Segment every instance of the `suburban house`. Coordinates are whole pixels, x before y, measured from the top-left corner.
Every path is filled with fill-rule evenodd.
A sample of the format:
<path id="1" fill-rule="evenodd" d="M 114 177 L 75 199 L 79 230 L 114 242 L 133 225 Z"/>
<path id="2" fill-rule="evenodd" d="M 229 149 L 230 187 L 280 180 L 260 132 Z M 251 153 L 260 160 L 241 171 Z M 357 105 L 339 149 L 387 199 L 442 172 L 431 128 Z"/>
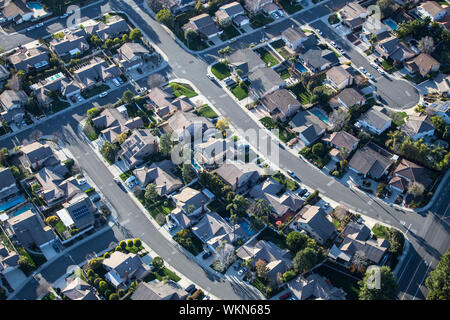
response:
<path id="1" fill-rule="evenodd" d="M 436 21 L 440 20 L 444 18 L 446 14 L 446 9 L 441 6 L 440 4 L 435 1 L 426 1 L 417 6 L 417 11 L 423 18 L 428 17 L 430 17 L 432 21 Z"/>
<path id="2" fill-rule="evenodd" d="M 380 55 L 386 59 L 390 59 L 396 64 L 401 63 L 415 56 L 415 53 L 411 50 L 402 42 L 396 37 L 393 36 L 379 41 L 375 48 Z"/>
<path id="3" fill-rule="evenodd" d="M 450 124 L 450 101 L 445 101 L 447 102 L 440 102 L 442 103 L 437 102 L 433 103 L 427 107 L 427 111 L 429 111 L 433 115 L 441 116 L 447 124 Z"/>
<path id="4" fill-rule="evenodd" d="M 7 80 L 10 76 L 11 74 L 9 70 L 3 65 L 0 65 L 0 82 Z"/>
<path id="5" fill-rule="evenodd" d="M 340 104 L 341 105 L 347 109 L 355 105 L 357 105 L 361 106 L 365 104 L 366 100 L 364 96 L 355 89 L 353 88 L 346 88 L 340 92 L 339 93 L 336 97 L 336 98 Z"/>
<path id="6" fill-rule="evenodd" d="M 207 189 L 202 190 L 204 191 L 199 191 L 189 187 L 184 187 L 180 193 L 171 196 L 175 203 L 177 207 L 185 212 L 187 216 L 193 216 L 202 213 L 206 213 L 205 205 L 214 197 Z"/>
<path id="7" fill-rule="evenodd" d="M 292 116 L 300 109 L 302 105 L 296 98 L 294 94 L 290 91 L 286 89 L 280 89 L 268 94 L 261 99 L 261 103 L 263 107 L 269 111 L 272 117 L 279 120 L 284 121 Z"/>
<path id="8" fill-rule="evenodd" d="M 347 4 L 339 11 L 339 15 L 342 21 L 342 24 L 353 30 L 355 30 L 361 27 L 368 15 L 368 11 L 358 3 L 355 1 Z"/>
<path id="9" fill-rule="evenodd" d="M 68 79 L 62 72 L 60 72 L 36 83 L 29 87 L 34 91 L 36 99 L 37 99 L 41 106 L 47 108 L 53 100 L 49 95 L 51 91 L 55 91 L 60 92 L 62 96 L 69 97 L 76 94 L 80 94 L 80 86 L 76 81 Z"/>
<path id="10" fill-rule="evenodd" d="M 131 300 L 185 300 L 189 294 L 177 283 L 171 280 L 161 282 L 141 282 L 131 296 Z"/>
<path id="11" fill-rule="evenodd" d="M 285 191 L 284 186 L 280 184 L 271 178 L 270 178 L 255 186 L 250 190 L 250 196 L 255 199 L 266 199 L 273 209 L 273 214 L 275 218 L 279 218 L 290 212 L 294 214 L 303 206 L 304 202 L 298 195 L 291 191 Z"/>
<path id="12" fill-rule="evenodd" d="M 259 68 L 265 68 L 266 66 L 264 62 L 259 55 L 255 53 L 252 49 L 248 48 L 242 49 L 235 50 L 232 54 L 228 56 L 227 61 L 228 59 L 229 64 L 233 69 L 233 73 L 238 76 L 239 76 L 242 81 L 246 81 L 248 78 L 248 74 L 253 71 Z M 236 70 L 240 70 L 240 72 L 236 72 Z"/>
<path id="13" fill-rule="evenodd" d="M 300 51 L 299 55 L 299 59 L 302 64 L 310 69 L 313 73 L 317 73 L 325 70 L 335 65 L 339 64 L 339 60 L 335 53 L 328 49 L 323 50 L 317 46 L 312 46 L 314 47 L 305 48 Z"/>
<path id="14" fill-rule="evenodd" d="M 0 244 L 0 274 L 1 274 L 6 277 L 7 274 L 18 269 L 19 267 L 18 261 L 19 261 L 20 256 L 14 251 L 10 251 L 4 246 Z"/>
<path id="15" fill-rule="evenodd" d="M 106 41 L 108 39 L 112 39 L 117 37 L 129 31 L 129 28 L 126 21 L 118 15 L 109 16 L 106 23 L 101 22 L 97 22 L 88 26 L 85 26 L 86 32 L 91 35 L 97 35 L 102 41 Z"/>
<path id="16" fill-rule="evenodd" d="M 60 203 L 65 200 L 72 198 L 81 192 L 80 187 L 75 177 L 71 177 L 66 180 L 63 176 L 68 172 L 66 167 L 62 165 L 58 165 L 53 167 L 45 167 L 38 171 L 35 176 L 37 180 L 42 187 L 38 194 L 47 205 L 50 206 Z"/>
<path id="17" fill-rule="evenodd" d="M 281 38 L 285 43 L 286 46 L 292 50 L 296 50 L 301 47 L 302 47 L 302 44 L 307 38 L 304 32 L 299 29 L 300 28 L 289 27 L 281 33 Z"/>
<path id="18" fill-rule="evenodd" d="M 181 142 L 185 138 L 190 137 L 194 137 L 194 140 L 201 139 L 203 138 L 203 134 L 207 129 L 214 128 L 214 126 L 207 118 L 198 116 L 196 114 L 189 112 L 178 111 L 168 120 L 166 128 L 178 137 Z"/>
<path id="19" fill-rule="evenodd" d="M 206 166 L 211 168 L 223 163 L 227 159 L 234 160 L 235 156 L 237 153 L 229 141 L 225 139 L 210 138 L 206 142 L 195 144 L 194 149 L 194 158 L 196 162 L 200 165 L 204 167 Z"/>
<path id="20" fill-rule="evenodd" d="M 220 244 L 224 241 L 231 244 L 240 239 L 244 239 L 246 235 L 245 232 L 240 225 L 237 224 L 233 227 L 218 214 L 215 212 L 211 212 L 203 215 L 199 222 L 194 226 L 192 227 L 192 231 L 210 250 L 214 252 Z"/>
<path id="21" fill-rule="evenodd" d="M 223 31 L 219 30 L 218 26 L 216 25 L 214 21 L 206 12 L 202 14 L 197 16 L 189 19 L 189 22 L 185 24 L 182 28 L 183 31 L 186 31 L 187 29 L 191 29 L 197 32 L 202 36 L 208 39 L 210 39 L 223 33 Z"/>
<path id="22" fill-rule="evenodd" d="M 88 89 L 98 85 L 103 81 L 104 82 L 120 76 L 120 69 L 114 64 L 109 65 L 105 60 L 99 57 L 93 57 L 88 64 L 83 66 L 79 68 L 74 71 L 74 78 L 82 85 L 82 89 Z"/>
<path id="23" fill-rule="evenodd" d="M 243 15 L 239 15 L 234 18 L 233 21 L 234 24 L 239 27 L 242 27 L 249 24 L 250 22 L 250 20 L 246 15 L 242 14 Z"/>
<path id="24" fill-rule="evenodd" d="M 150 93 L 146 96 L 150 99 L 149 109 L 153 108 L 160 117 L 165 120 L 169 119 L 170 117 L 178 111 L 186 112 L 190 111 L 194 109 L 194 107 L 188 98 L 184 96 L 175 97 L 170 87 L 166 89 L 162 89 L 158 87 L 152 89 Z"/>
<path id="25" fill-rule="evenodd" d="M 117 108 L 107 108 L 102 111 L 98 116 L 92 119 L 93 126 L 99 130 L 100 130 L 100 137 L 103 141 L 107 141 L 111 143 L 114 143 L 119 135 L 123 132 L 140 128 L 144 126 L 143 120 L 139 116 L 131 119 L 128 116 L 127 110 L 125 106 L 122 106 Z"/>
<path id="26" fill-rule="evenodd" d="M 146 58 L 150 56 L 150 51 L 140 43 L 124 43 L 117 51 L 120 57 L 119 64 L 120 66 L 127 70 L 131 70 L 138 67 L 142 66 L 144 63 Z"/>
<path id="27" fill-rule="evenodd" d="M 356 173 L 361 174 L 365 177 L 369 176 L 373 178 L 378 179 L 384 175 L 388 173 L 388 170 L 394 162 L 392 159 L 392 154 L 381 148 L 372 143 L 368 143 L 367 145 L 360 149 L 358 149 L 352 157 L 349 163 L 349 168 Z"/>
<path id="28" fill-rule="evenodd" d="M 61 290 L 61 294 L 62 294 L 71 300 L 87 301 L 92 300 L 99 300 L 95 293 L 95 289 L 90 285 L 79 277 L 77 277 L 72 280 Z"/>
<path id="29" fill-rule="evenodd" d="M 0 168 L 0 203 L 4 202 L 13 197 L 19 193 L 19 190 L 17 186 L 16 181 L 10 169 L 8 168 Z"/>
<path id="30" fill-rule="evenodd" d="M 434 81 L 437 87 L 438 91 L 442 96 L 446 97 L 450 97 L 450 75 L 444 75 L 443 73 L 439 73 L 434 79 Z"/>
<path id="31" fill-rule="evenodd" d="M 409 183 L 416 182 L 422 184 L 427 191 L 430 188 L 433 182 L 432 178 L 430 176 L 430 172 L 425 168 L 403 158 L 397 167 L 394 172 L 394 176 L 389 183 L 391 187 L 398 190 L 402 192 L 406 191 L 407 186 Z"/>
<path id="32" fill-rule="evenodd" d="M 341 90 L 347 87 L 352 85 L 354 79 L 352 75 L 345 69 L 341 66 L 334 66 L 326 72 L 326 81 L 332 86 L 339 90 Z"/>
<path id="33" fill-rule="evenodd" d="M 231 24 L 236 17 L 241 15 L 245 15 L 245 13 L 244 9 L 240 3 L 236 1 L 233 1 L 233 2 L 226 4 L 222 6 L 216 11 L 215 15 L 219 24 L 223 26 L 227 26 L 227 25 Z M 249 23 L 249 21 L 247 18 L 247 23 Z M 242 26 L 242 21 L 241 24 Z"/>
<path id="34" fill-rule="evenodd" d="M 409 61 L 408 60 L 405 64 L 406 68 L 412 73 L 417 73 L 421 75 L 423 77 L 427 76 L 429 73 L 438 71 L 440 67 L 440 63 L 428 54 L 424 53 L 422 53 L 417 56 Z"/>
<path id="35" fill-rule="evenodd" d="M 130 281 L 134 279 L 141 279 L 147 275 L 149 271 L 149 267 L 143 263 L 139 255 L 131 253 L 127 254 L 119 251 L 116 251 L 111 254 L 109 258 L 104 259 L 102 264 L 108 272 L 105 274 L 105 278 L 116 288 L 120 288 L 127 287 Z"/>
<path id="36" fill-rule="evenodd" d="M 333 238 L 336 232 L 334 225 L 327 219 L 326 214 L 321 207 L 317 206 L 311 206 L 307 205 L 300 212 L 300 216 L 296 219 L 297 224 L 296 226 L 298 229 L 306 231 L 309 234 L 320 244 L 324 244 L 327 240 Z"/>
<path id="37" fill-rule="evenodd" d="M 372 133 L 379 135 L 381 134 L 391 126 L 392 119 L 385 114 L 381 108 L 372 107 L 364 114 L 359 118 L 358 123 L 359 126 L 365 128 Z"/>
<path id="38" fill-rule="evenodd" d="M 17 24 L 19 24 L 25 21 L 29 21 L 33 16 L 33 12 L 26 4 L 26 0 L 13 0 L 9 1 L 6 1 L 1 9 L 0 22 L 4 22 L 13 21 Z"/>
<path id="39" fill-rule="evenodd" d="M 236 251 L 236 255 L 241 259 L 245 261 L 251 258 L 251 264 L 253 268 L 257 260 L 264 260 L 267 264 L 268 271 L 267 276 L 270 282 L 276 282 L 277 274 L 282 274 L 293 267 L 292 261 L 292 257 L 288 250 L 281 249 L 273 243 L 265 240 L 258 240 L 254 238 L 242 246 Z"/>
<path id="40" fill-rule="evenodd" d="M 186 11 L 190 9 L 193 9 L 196 3 L 196 1 L 192 0 L 161 0 L 160 3 L 162 4 L 163 8 L 170 10 L 173 14 L 177 14 L 181 12 Z"/>
<path id="41" fill-rule="evenodd" d="M 262 10 L 264 6 L 268 4 L 273 2 L 273 0 L 245 0 L 245 2 L 244 7 L 250 12 L 255 14 Z"/>
<path id="42" fill-rule="evenodd" d="M 4 110 L 0 113 L 6 123 L 17 122 L 21 122 L 25 114 L 25 110 L 24 107 L 27 102 L 28 98 L 27 94 L 22 90 L 4 90 L 0 95 L 0 103 L 3 109 Z"/>
<path id="43" fill-rule="evenodd" d="M 375 264 L 379 264 L 386 255 L 387 250 L 389 247 L 389 243 L 386 239 L 378 238 L 377 240 L 369 239 L 370 235 L 370 231 L 368 227 L 363 224 L 353 222 L 349 222 L 341 235 L 344 239 L 339 248 L 337 248 L 334 244 L 328 256 L 338 261 L 341 261 L 345 263 L 350 263 L 354 258 L 355 254 Z"/>
<path id="44" fill-rule="evenodd" d="M 38 45 L 29 48 L 27 47 L 23 47 L 19 49 L 13 54 L 8 57 L 8 60 L 14 68 L 18 70 L 22 70 L 26 72 L 34 70 L 40 70 L 47 67 L 49 64 L 49 57 L 48 48 L 41 44 L 36 44 Z"/>
<path id="45" fill-rule="evenodd" d="M 53 151 L 48 144 L 43 144 L 37 141 L 27 145 L 21 147 L 21 151 L 23 155 L 23 163 L 26 168 L 31 168 L 34 170 L 40 169 L 49 158 L 54 157 Z"/>
<path id="46" fill-rule="evenodd" d="M 75 228 L 81 230 L 89 227 L 93 225 L 95 220 L 94 215 L 96 208 L 86 193 L 81 193 L 76 196 L 67 202 L 63 204 L 63 209 L 59 210 L 57 213 L 58 216 L 67 228 Z"/>
<path id="47" fill-rule="evenodd" d="M 172 173 L 176 170 L 176 166 L 169 160 L 164 160 L 160 162 L 155 162 L 150 165 L 150 167 L 142 167 L 134 170 L 133 174 L 139 187 L 143 189 L 150 183 L 156 183 L 157 191 L 160 196 L 168 195 L 174 192 L 179 189 L 183 186 L 183 182 Z"/>
<path id="48" fill-rule="evenodd" d="M 383 35 L 381 34 L 387 33 L 387 29 L 385 25 L 378 19 L 373 16 L 369 16 L 365 22 L 363 23 L 362 28 L 363 33 L 369 40 L 372 35 L 378 36 L 376 37 Z"/>
<path id="49" fill-rule="evenodd" d="M 158 153 L 158 138 L 152 135 L 150 129 L 135 129 L 132 133 L 121 145 L 121 150 L 118 155 L 129 170 L 143 163 L 150 155 Z"/>
<path id="50" fill-rule="evenodd" d="M 178 207 L 171 211 L 171 212 L 168 219 L 175 223 L 183 229 L 187 228 L 191 226 L 195 220 L 195 218 L 191 218 L 186 215 L 183 210 Z"/>
<path id="51" fill-rule="evenodd" d="M 292 130 L 298 133 L 300 138 L 306 145 L 310 145 L 321 137 L 325 132 L 327 125 L 322 121 L 314 114 L 309 110 L 299 111 L 289 123 L 289 125 L 293 128 Z"/>
<path id="52" fill-rule="evenodd" d="M 400 127 L 400 130 L 412 139 L 415 140 L 429 136 L 433 136 L 435 131 L 435 127 L 434 127 L 430 117 L 427 114 L 422 116 L 409 116 L 408 120 Z"/>
<path id="53" fill-rule="evenodd" d="M 11 218 L 6 221 L 6 226 L 10 231 L 10 235 L 15 234 L 14 235 L 18 242 L 22 244 L 25 247 L 30 247 L 34 245 L 40 247 L 50 242 L 56 238 L 56 237 L 52 230 L 49 226 L 45 226 L 43 222 L 39 216 L 31 210 L 25 212 Z"/>
<path id="54" fill-rule="evenodd" d="M 260 167 L 253 163 L 241 163 L 237 161 L 227 160 L 216 170 L 216 174 L 226 183 L 231 186 L 236 193 L 242 192 L 246 190 L 253 185 L 254 185 L 260 176 Z"/>
<path id="55" fill-rule="evenodd" d="M 264 68 L 259 68 L 252 71 L 248 74 L 248 79 L 250 82 L 250 90 L 253 94 L 253 95 L 257 97 L 262 98 L 266 95 L 271 93 L 286 85 L 285 81 L 280 77 L 280 75 L 271 68 L 262 67 Z"/>
<path id="56" fill-rule="evenodd" d="M 333 148 L 330 153 L 335 161 L 340 161 L 346 159 L 351 152 L 355 150 L 358 145 L 359 139 L 350 134 L 345 131 L 341 130 L 341 131 L 328 134 L 321 140 L 331 145 Z M 344 159 L 342 158 L 342 154 L 341 150 L 346 150 L 346 155 Z"/>
<path id="57" fill-rule="evenodd" d="M 306 278 L 300 275 L 295 278 L 287 283 L 287 287 L 298 300 L 308 300 L 312 299 L 317 300 L 345 300 L 346 296 L 346 292 L 341 288 L 337 288 L 331 285 L 330 281 L 317 273 L 313 273 L 306 277 Z"/>
<path id="58" fill-rule="evenodd" d="M 79 29 L 66 34 L 61 38 L 55 38 L 50 41 L 49 45 L 51 49 L 54 53 L 60 57 L 64 57 L 68 55 L 72 57 L 76 56 L 79 53 L 83 53 L 89 49 L 89 45 L 86 40 L 87 34 L 84 29 Z"/>

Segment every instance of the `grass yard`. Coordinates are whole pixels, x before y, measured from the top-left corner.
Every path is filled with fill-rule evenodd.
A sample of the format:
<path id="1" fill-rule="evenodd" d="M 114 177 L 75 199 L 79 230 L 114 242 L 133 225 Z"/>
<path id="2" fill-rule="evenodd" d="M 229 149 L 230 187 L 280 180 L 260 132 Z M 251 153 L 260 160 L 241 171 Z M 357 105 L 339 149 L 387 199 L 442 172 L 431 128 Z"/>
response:
<path id="1" fill-rule="evenodd" d="M 393 116 L 393 120 L 392 120 L 395 125 L 400 126 L 404 124 L 405 122 L 405 118 L 407 117 L 407 113 L 405 112 L 398 112 Z"/>
<path id="2" fill-rule="evenodd" d="M 177 282 L 181 280 L 181 278 L 172 271 L 165 267 L 157 271 L 152 272 L 152 273 L 158 281 L 163 281 L 164 277 L 168 277 L 171 280 L 175 282 Z"/>
<path id="3" fill-rule="evenodd" d="M 257 237 L 258 240 L 263 240 L 270 241 L 282 249 L 287 249 L 286 241 L 286 237 L 283 235 L 279 234 L 267 226 Z"/>
<path id="4" fill-rule="evenodd" d="M 279 54 L 286 60 L 288 60 L 292 55 L 283 47 L 281 48 L 276 49 Z"/>
<path id="5" fill-rule="evenodd" d="M 282 79 L 287 79 L 291 76 L 288 70 L 289 69 L 285 69 L 281 71 L 280 75 Z"/>
<path id="6" fill-rule="evenodd" d="M 331 282 L 333 286 L 344 289 L 343 290 L 347 293 L 346 298 L 348 300 L 358 300 L 359 288 L 358 281 L 348 275 L 344 274 L 329 267 L 325 265 L 323 265 L 316 269 L 315 268 L 315 272 L 327 278 Z"/>
<path id="7" fill-rule="evenodd" d="M 402 78 L 403 78 L 412 82 L 416 84 L 419 84 L 424 81 L 424 78 L 421 76 L 417 74 L 416 74 L 412 76 L 411 76 L 407 74 L 408 75 L 403 76 Z"/>
<path id="8" fill-rule="evenodd" d="M 217 118 L 218 116 L 216 112 L 209 106 L 206 105 L 196 110 L 197 115 L 212 119 Z"/>
<path id="9" fill-rule="evenodd" d="M 371 230 L 373 233 L 377 238 L 383 238 L 387 239 L 388 237 L 388 228 L 384 226 L 377 224 L 372 228 L 372 230 Z"/>
<path id="10" fill-rule="evenodd" d="M 55 229 L 56 229 L 58 233 L 62 235 L 63 232 L 66 231 L 67 228 L 66 227 L 63 223 L 64 222 L 60 221 L 55 225 Z"/>
<path id="11" fill-rule="evenodd" d="M 263 48 L 258 48 L 260 49 L 255 50 L 261 57 L 261 59 L 265 62 L 268 67 L 271 67 L 279 64 L 279 61 L 267 50 Z"/>
<path id="12" fill-rule="evenodd" d="M 120 179 L 123 181 L 127 180 L 128 178 L 132 176 L 133 172 L 133 170 L 129 170 L 125 172 L 123 172 L 123 173 L 119 175 Z"/>
<path id="13" fill-rule="evenodd" d="M 220 80 L 222 80 L 230 76 L 231 74 L 229 67 L 224 63 L 220 62 L 215 64 L 211 67 L 211 72 Z"/>
<path id="14" fill-rule="evenodd" d="M 284 43 L 283 39 L 279 39 L 279 40 L 274 41 L 270 43 L 271 45 L 274 49 L 278 49 L 281 48 L 285 46 L 285 41 Z"/>
<path id="15" fill-rule="evenodd" d="M 70 107 L 70 103 L 66 101 L 62 100 L 59 99 L 59 98 L 54 101 L 53 101 L 51 105 L 51 109 L 52 113 L 56 113 L 65 109 L 69 107 Z"/>
<path id="16" fill-rule="evenodd" d="M 304 8 L 301 5 L 297 4 L 292 5 L 290 0 L 278 0 L 279 3 L 288 14 L 292 14 Z"/>
<path id="17" fill-rule="evenodd" d="M 381 63 L 381 65 L 385 70 L 386 71 L 390 73 L 394 72 L 395 70 L 394 66 L 386 60 L 383 60 Z"/>
<path id="18" fill-rule="evenodd" d="M 266 298 L 267 296 L 267 287 L 259 278 L 255 278 L 251 283 L 254 287 L 260 291 Z"/>
<path id="19" fill-rule="evenodd" d="M 222 218 L 230 217 L 230 213 L 227 211 L 226 210 L 226 206 L 220 200 L 216 199 L 215 198 L 212 202 L 207 205 L 207 208 L 210 210 L 214 212 L 217 212 Z"/>
<path id="20" fill-rule="evenodd" d="M 239 100 L 241 100 L 247 97 L 248 97 L 249 88 L 248 87 L 246 83 L 242 82 L 241 86 L 237 85 L 231 88 L 231 91 L 235 97 Z"/>
<path id="21" fill-rule="evenodd" d="M 224 41 L 228 40 L 240 35 L 239 31 L 232 25 L 222 29 L 223 31 L 223 32 L 220 36 L 221 40 Z"/>
<path id="22" fill-rule="evenodd" d="M 173 88 L 175 96 L 178 97 L 183 95 L 187 97 L 187 98 L 191 98 L 196 96 L 198 95 L 190 86 L 186 84 L 182 84 L 174 82 L 169 83 L 169 85 Z"/>
<path id="23" fill-rule="evenodd" d="M 265 15 L 261 13 L 250 17 L 250 23 L 252 28 L 255 29 L 263 26 L 274 21 L 274 19 Z"/>
<path id="24" fill-rule="evenodd" d="M 293 191 L 297 190 L 299 188 L 299 184 L 295 181 L 289 178 L 288 178 L 280 172 L 279 172 L 271 177 L 279 183 L 286 186 L 287 189 Z"/>
<path id="25" fill-rule="evenodd" d="M 110 89 L 110 87 L 109 86 L 105 84 L 101 84 L 101 85 L 95 87 L 81 92 L 81 96 L 85 99 L 87 99 L 103 92 Z"/>
<path id="26" fill-rule="evenodd" d="M 271 118 L 269 117 L 263 117 L 260 121 L 264 126 L 270 130 L 273 129 L 277 129 L 279 130 L 278 135 L 279 139 L 283 142 L 286 143 L 295 137 L 294 133 L 288 131 L 282 124 L 278 123 Z"/>

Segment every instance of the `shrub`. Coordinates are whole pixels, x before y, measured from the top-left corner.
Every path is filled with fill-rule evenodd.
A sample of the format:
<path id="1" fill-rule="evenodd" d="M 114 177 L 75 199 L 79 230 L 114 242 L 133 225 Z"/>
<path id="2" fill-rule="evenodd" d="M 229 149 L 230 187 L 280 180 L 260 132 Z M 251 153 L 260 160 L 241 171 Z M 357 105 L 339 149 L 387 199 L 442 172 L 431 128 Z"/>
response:
<path id="1" fill-rule="evenodd" d="M 292 279 L 296 276 L 296 272 L 293 270 L 289 270 L 285 272 L 282 276 L 282 280 L 283 282 L 287 282 Z"/>
<path id="2" fill-rule="evenodd" d="M 98 288 L 100 283 L 102 280 L 101 278 L 95 278 L 93 282 L 94 286 Z"/>
<path id="3" fill-rule="evenodd" d="M 140 239 L 136 238 L 135 238 L 133 242 L 134 246 L 136 247 L 140 247 L 142 244 Z"/>
<path id="4" fill-rule="evenodd" d="M 107 281 L 101 280 L 98 285 L 98 287 L 101 293 L 102 292 L 106 292 L 104 291 L 108 288 L 108 284 L 105 282 Z"/>
<path id="5" fill-rule="evenodd" d="M 105 259 L 110 257 L 110 253 L 109 252 L 105 252 L 103 256 Z"/>
<path id="6" fill-rule="evenodd" d="M 117 293 L 113 293 L 109 295 L 109 300 L 119 300 L 119 295 Z"/>
<path id="7" fill-rule="evenodd" d="M 123 289 L 119 289 L 118 292 L 119 297 L 123 297 L 125 294 L 125 290 Z"/>
<path id="8" fill-rule="evenodd" d="M 124 242 L 123 240 L 119 242 L 119 246 L 121 249 L 125 249 L 127 245 L 125 241 Z"/>
<path id="9" fill-rule="evenodd" d="M 192 300 L 199 300 L 203 298 L 204 294 L 202 290 L 201 289 L 197 289 L 192 295 Z"/>
<path id="10" fill-rule="evenodd" d="M 87 275 L 90 279 L 91 276 L 95 276 L 95 272 L 91 269 L 90 269 L 87 271 Z"/>
<path id="11" fill-rule="evenodd" d="M 152 265 L 155 269 L 159 270 L 160 269 L 164 266 L 164 262 L 163 258 L 162 258 L 158 256 L 159 257 L 155 257 L 152 261 Z"/>
<path id="12" fill-rule="evenodd" d="M 127 246 L 129 247 L 133 247 L 133 239 L 132 241 L 131 239 L 127 241 Z"/>

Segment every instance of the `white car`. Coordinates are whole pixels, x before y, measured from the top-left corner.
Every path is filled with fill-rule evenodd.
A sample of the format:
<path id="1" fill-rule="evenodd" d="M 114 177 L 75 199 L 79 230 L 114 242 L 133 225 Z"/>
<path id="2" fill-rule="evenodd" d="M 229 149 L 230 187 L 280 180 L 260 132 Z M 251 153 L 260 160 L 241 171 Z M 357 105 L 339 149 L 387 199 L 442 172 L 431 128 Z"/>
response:
<path id="1" fill-rule="evenodd" d="M 314 30 L 320 35 L 322 35 L 322 32 L 318 29 Z"/>
<path id="2" fill-rule="evenodd" d="M 101 98 L 102 98 L 108 95 L 108 92 L 106 91 L 99 94 L 100 99 Z"/>
<path id="3" fill-rule="evenodd" d="M 85 182 L 87 182 L 85 178 L 81 178 L 83 179 L 78 180 L 78 184 L 83 185 L 87 183 Z"/>
<path id="4" fill-rule="evenodd" d="M 331 43 L 333 47 L 337 48 L 337 44 L 333 41 Z"/>
<path id="5" fill-rule="evenodd" d="M 118 87 L 120 86 L 120 84 L 117 79 L 113 78 L 115 79 L 112 80 L 114 84 Z"/>
<path id="6" fill-rule="evenodd" d="M 43 24 L 42 22 L 38 24 L 37 27 L 41 27 L 44 26 L 44 22 Z"/>
<path id="7" fill-rule="evenodd" d="M 35 27 L 35 26 L 31 26 L 29 27 L 25 30 L 30 31 L 36 28 Z"/>
<path id="8" fill-rule="evenodd" d="M 364 67 L 360 67 L 359 70 L 364 74 L 368 73 L 367 72 Z"/>
<path id="9" fill-rule="evenodd" d="M 369 73 L 368 73 L 366 74 L 369 79 L 372 80 L 375 78 Z"/>
<path id="10" fill-rule="evenodd" d="M 343 56 L 345 53 L 344 49 L 340 48 L 339 51 Z"/>
<path id="11" fill-rule="evenodd" d="M 78 101 L 79 102 L 83 101 L 83 97 L 82 99 L 81 95 L 76 95 L 76 97 Z"/>
<path id="12" fill-rule="evenodd" d="M 378 69 L 378 65 L 373 62 L 369 64 L 375 69 Z"/>

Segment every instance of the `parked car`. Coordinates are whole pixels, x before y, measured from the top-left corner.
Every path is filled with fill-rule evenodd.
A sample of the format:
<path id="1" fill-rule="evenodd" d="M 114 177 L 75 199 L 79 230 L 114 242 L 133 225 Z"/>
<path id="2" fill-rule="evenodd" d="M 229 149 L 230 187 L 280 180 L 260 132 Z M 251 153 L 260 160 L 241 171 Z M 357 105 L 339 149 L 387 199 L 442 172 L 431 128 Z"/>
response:
<path id="1" fill-rule="evenodd" d="M 58 247 L 56 243 L 53 242 L 52 245 L 53 249 L 58 253 L 60 252 L 60 248 Z"/>
<path id="2" fill-rule="evenodd" d="M 340 48 L 339 51 L 343 56 L 345 53 L 344 49 Z"/>
<path id="3" fill-rule="evenodd" d="M 329 203 L 324 203 L 322 206 L 323 209 L 325 209 L 329 207 Z"/>
<path id="4" fill-rule="evenodd" d="M 139 67 L 136 69 L 138 73 L 142 74 L 143 72 L 141 68 Z"/>
<path id="5" fill-rule="evenodd" d="M 202 259 L 206 260 L 206 259 L 212 255 L 213 254 L 209 251 L 205 252 L 202 256 Z"/>
<path id="6" fill-rule="evenodd" d="M 108 95 L 108 92 L 106 91 L 104 92 L 103 92 L 99 94 L 99 98 L 102 98 Z"/>
<path id="7" fill-rule="evenodd" d="M 374 77 L 369 73 L 366 74 L 367 76 L 370 80 L 374 80 Z"/>
<path id="8" fill-rule="evenodd" d="M 337 44 L 333 41 L 331 43 L 333 47 L 337 48 Z"/>
<path id="9" fill-rule="evenodd" d="M 71 96 L 70 99 L 72 102 L 76 103 L 77 101 L 78 100 L 74 97 L 76 96 Z"/>
<path id="10" fill-rule="evenodd" d="M 117 77 L 119 78 L 116 78 L 119 82 L 121 84 L 125 83 L 124 82 L 121 77 Z"/>
<path id="11" fill-rule="evenodd" d="M 175 224 L 171 224 L 168 228 L 169 231 L 173 230 L 176 226 Z"/>
<path id="12" fill-rule="evenodd" d="M 90 197 L 91 201 L 94 202 L 98 202 L 101 198 L 99 194 L 95 194 L 94 196 Z"/>
<path id="13" fill-rule="evenodd" d="M 301 197 L 304 196 L 308 191 L 306 190 L 308 189 L 303 189 L 297 194 Z"/>
<path id="14" fill-rule="evenodd" d="M 42 23 L 37 24 L 37 27 L 41 27 L 45 25 L 41 22 Z"/>
<path id="15" fill-rule="evenodd" d="M 242 267 L 238 272 L 239 277 L 240 276 L 243 276 L 247 270 L 246 267 Z"/>
<path id="16" fill-rule="evenodd" d="M 85 182 L 87 182 L 85 178 L 81 178 L 83 179 L 79 179 L 78 182 L 79 185 L 83 185 L 87 183 Z"/>
<path id="17" fill-rule="evenodd" d="M 292 294 L 291 292 L 288 292 L 284 294 L 279 297 L 279 300 L 284 300 L 290 297 Z"/>
<path id="18" fill-rule="evenodd" d="M 375 63 L 373 62 L 369 64 L 375 69 L 378 69 L 378 65 Z"/>
<path id="19" fill-rule="evenodd" d="M 196 290 L 196 286 L 193 284 L 189 285 L 188 287 L 186 287 L 185 291 L 189 293 L 191 293 L 195 291 Z"/>
<path id="20" fill-rule="evenodd" d="M 360 67 L 359 70 L 364 74 L 368 73 L 367 72 L 364 67 Z"/>
<path id="21" fill-rule="evenodd" d="M 203 300 L 210 300 L 210 296 L 206 295 L 207 296 L 204 296 Z"/>
<path id="22" fill-rule="evenodd" d="M 116 79 L 114 79 L 112 80 L 114 84 L 118 87 L 120 86 L 120 84 L 118 80 Z"/>
<path id="23" fill-rule="evenodd" d="M 35 27 L 36 26 L 31 26 L 29 27 L 25 30 L 29 31 L 33 30 Z"/>
<path id="24" fill-rule="evenodd" d="M 306 199 L 310 194 L 310 193 L 308 190 L 302 197 L 302 199 Z"/>
<path id="25" fill-rule="evenodd" d="M 76 97 L 79 102 L 81 102 L 83 99 L 80 94 L 77 94 Z"/>
<path id="26" fill-rule="evenodd" d="M 324 34 L 320 31 L 322 30 L 317 29 L 314 30 L 320 35 Z"/>

